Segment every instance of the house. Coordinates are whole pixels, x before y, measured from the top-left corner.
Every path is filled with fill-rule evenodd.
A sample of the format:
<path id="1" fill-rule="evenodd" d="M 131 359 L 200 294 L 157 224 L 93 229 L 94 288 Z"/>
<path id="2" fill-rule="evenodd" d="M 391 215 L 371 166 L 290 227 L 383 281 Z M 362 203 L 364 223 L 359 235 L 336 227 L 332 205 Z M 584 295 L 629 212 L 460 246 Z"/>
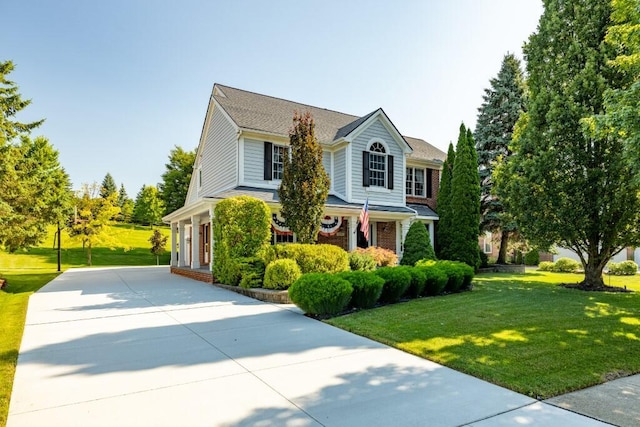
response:
<path id="1" fill-rule="evenodd" d="M 171 266 L 198 269 L 211 265 L 213 240 L 211 225 L 216 204 L 225 198 L 241 195 L 248 195 L 265 201 L 272 211 L 272 244 L 295 242 L 295 237 L 287 228 L 281 215 L 277 191 L 283 172 L 283 157 L 288 154 L 289 130 L 292 126 L 294 112 L 310 112 L 315 122 L 316 136 L 323 149 L 323 165 L 330 178 L 330 189 L 318 242 L 338 245 L 346 250 L 373 245 L 389 249 L 401 255 L 404 238 L 412 221 L 421 219 L 428 228 L 433 242 L 435 222 L 438 218 L 435 210 L 441 170 L 446 154 L 423 140 L 403 136 L 381 108 L 360 117 L 215 84 L 210 99 L 197 152 L 192 178 L 184 206 L 162 218 L 171 228 Z M 359 228 L 358 217 L 367 199 L 369 204 L 370 231 L 368 242 Z"/>

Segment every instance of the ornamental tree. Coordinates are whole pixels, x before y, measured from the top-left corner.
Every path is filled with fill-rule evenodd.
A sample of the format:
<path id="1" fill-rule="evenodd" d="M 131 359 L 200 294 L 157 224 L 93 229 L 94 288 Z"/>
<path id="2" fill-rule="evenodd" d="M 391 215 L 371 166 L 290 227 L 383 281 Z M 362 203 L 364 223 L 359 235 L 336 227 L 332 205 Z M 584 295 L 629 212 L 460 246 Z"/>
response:
<path id="1" fill-rule="evenodd" d="M 504 210 L 503 204 L 499 197 L 495 194 L 492 176 L 495 166 L 499 163 L 507 160 L 511 153 L 510 146 L 515 124 L 525 108 L 525 84 L 519 60 L 512 54 L 508 54 L 504 57 L 498 76 L 490 80 L 491 87 L 485 91 L 474 134 L 478 159 L 478 168 L 481 188 L 480 205 L 481 218 L 480 223 L 480 231 L 501 232 L 501 238 L 497 263 L 502 264 L 506 263 L 506 255 L 509 238 L 511 233 L 517 230 L 516 224 Z"/>
<path id="2" fill-rule="evenodd" d="M 452 231 L 452 227 L 450 210 L 451 198 L 451 185 L 453 168 L 455 164 L 455 151 L 452 143 L 450 142 L 446 159 L 444 162 L 443 167 L 440 186 L 437 198 L 437 211 L 439 218 L 436 237 L 436 244 L 438 255 L 441 259 L 449 259 L 450 238 Z"/>
<path id="3" fill-rule="evenodd" d="M 577 253 L 584 269 L 585 277 L 581 284 L 584 289 L 599 289 L 603 288 L 602 270 L 611 258 L 625 247 L 640 245 L 640 189 L 635 172 L 624 159 L 624 148 L 628 137 L 608 129 L 602 130 L 589 125 L 590 118 L 604 113 L 606 92 L 625 88 L 629 83 L 628 77 L 608 65 L 617 53 L 603 41 L 611 26 L 611 2 L 607 0 L 547 0 L 536 32 L 530 38 L 524 49 L 527 62 L 529 98 L 521 135 L 515 139 L 513 147 L 514 155 L 498 169 L 496 176 L 499 195 L 525 235 L 532 243 L 544 247 L 554 244 L 571 249 Z"/>
<path id="4" fill-rule="evenodd" d="M 293 126 L 289 134 L 291 156 L 284 156 L 283 169 L 283 177 L 278 192 L 281 205 L 281 215 L 285 218 L 287 226 L 296 234 L 298 243 L 315 243 L 323 216 L 324 206 L 329 191 L 329 178 L 322 164 L 322 149 L 314 134 L 315 125 L 312 117 L 309 112 L 302 114 L 295 112 L 293 119 Z"/>
<path id="5" fill-rule="evenodd" d="M 159 256 L 166 252 L 166 244 L 169 236 L 163 234 L 159 229 L 155 229 L 149 239 L 149 241 L 152 245 L 150 249 L 151 253 L 156 256 L 157 265 L 159 265 Z"/>

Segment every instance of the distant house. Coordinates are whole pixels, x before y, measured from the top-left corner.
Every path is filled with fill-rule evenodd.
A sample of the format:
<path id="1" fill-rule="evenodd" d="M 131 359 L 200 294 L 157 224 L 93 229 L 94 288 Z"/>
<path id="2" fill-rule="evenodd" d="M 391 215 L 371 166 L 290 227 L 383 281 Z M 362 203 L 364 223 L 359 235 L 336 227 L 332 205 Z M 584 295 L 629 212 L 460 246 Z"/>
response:
<path id="1" fill-rule="evenodd" d="M 435 211 L 441 170 L 446 154 L 423 140 L 403 136 L 381 108 L 360 117 L 215 84 L 206 113 L 189 190 L 184 206 L 163 218 L 171 227 L 171 266 L 199 268 L 212 264 L 212 237 L 211 226 L 215 206 L 220 200 L 237 195 L 248 195 L 265 201 L 272 211 L 272 244 L 278 244 L 296 241 L 280 216 L 280 205 L 277 192 L 283 173 L 283 157 L 288 154 L 289 134 L 294 112 L 310 112 L 314 119 L 316 135 L 323 149 L 323 165 L 330 178 L 330 191 L 325 206 L 325 216 L 317 242 L 334 244 L 348 250 L 371 245 L 382 247 L 401 254 L 403 241 L 411 222 L 416 219 L 424 222 L 434 238 L 434 224 L 438 217 Z M 368 242 L 359 228 L 358 217 L 367 198 L 369 203 L 370 229 Z"/>

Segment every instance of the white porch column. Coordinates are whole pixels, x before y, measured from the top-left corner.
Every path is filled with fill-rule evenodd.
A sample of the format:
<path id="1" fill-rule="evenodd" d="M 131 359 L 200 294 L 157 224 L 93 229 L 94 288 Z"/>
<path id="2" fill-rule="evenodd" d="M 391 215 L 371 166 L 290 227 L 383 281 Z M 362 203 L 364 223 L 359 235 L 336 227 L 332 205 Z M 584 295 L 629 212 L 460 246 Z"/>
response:
<path id="1" fill-rule="evenodd" d="M 357 247 L 357 232 L 358 216 L 351 216 L 348 220 L 348 251 L 354 251 Z"/>
<path id="2" fill-rule="evenodd" d="M 407 234 L 411 224 L 411 219 L 405 219 L 400 222 L 401 227 L 400 228 L 400 245 L 396 246 L 401 249 L 400 250 L 398 254 L 401 257 L 403 253 L 404 249 L 403 245 Z"/>
<path id="3" fill-rule="evenodd" d="M 191 217 L 192 228 L 191 239 L 192 254 L 191 252 L 191 269 L 200 269 L 200 241 L 199 237 L 200 227 L 200 217 L 195 215 Z"/>
<path id="4" fill-rule="evenodd" d="M 185 230 L 185 221 L 181 219 L 178 223 L 178 232 L 179 244 L 178 251 L 179 249 L 178 258 L 178 267 L 186 267 L 186 256 L 185 258 L 187 248 Z"/>
<path id="5" fill-rule="evenodd" d="M 213 255 L 214 245 L 215 244 L 214 239 L 213 227 L 214 217 L 214 212 L 213 208 L 209 208 L 210 226 L 209 228 L 210 232 L 210 240 L 209 238 L 210 246 L 210 263 L 209 261 L 210 270 L 213 271 L 213 267 L 214 259 Z"/>
<path id="6" fill-rule="evenodd" d="M 435 250 L 434 231 L 434 223 L 435 222 L 431 221 L 427 224 L 428 226 L 428 230 L 430 238 L 431 245 Z"/>
<path id="7" fill-rule="evenodd" d="M 174 267 L 178 266 L 177 251 L 177 224 L 175 223 L 171 223 L 171 261 L 170 265 Z"/>

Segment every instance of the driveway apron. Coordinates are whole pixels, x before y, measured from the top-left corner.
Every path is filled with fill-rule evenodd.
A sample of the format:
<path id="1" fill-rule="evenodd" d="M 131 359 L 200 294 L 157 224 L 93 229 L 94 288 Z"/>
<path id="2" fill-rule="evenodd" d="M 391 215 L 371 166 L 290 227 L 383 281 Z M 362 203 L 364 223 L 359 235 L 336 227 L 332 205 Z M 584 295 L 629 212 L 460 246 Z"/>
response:
<path id="1" fill-rule="evenodd" d="M 31 297 L 9 411 L 8 426 L 194 426 L 392 426 L 503 426 L 511 425 L 544 426 L 597 426 L 606 424 L 508 390 L 303 316 L 294 306 L 265 303 L 200 282 L 170 274 L 167 267 L 140 267 L 132 268 L 80 269 L 65 272 Z"/>

